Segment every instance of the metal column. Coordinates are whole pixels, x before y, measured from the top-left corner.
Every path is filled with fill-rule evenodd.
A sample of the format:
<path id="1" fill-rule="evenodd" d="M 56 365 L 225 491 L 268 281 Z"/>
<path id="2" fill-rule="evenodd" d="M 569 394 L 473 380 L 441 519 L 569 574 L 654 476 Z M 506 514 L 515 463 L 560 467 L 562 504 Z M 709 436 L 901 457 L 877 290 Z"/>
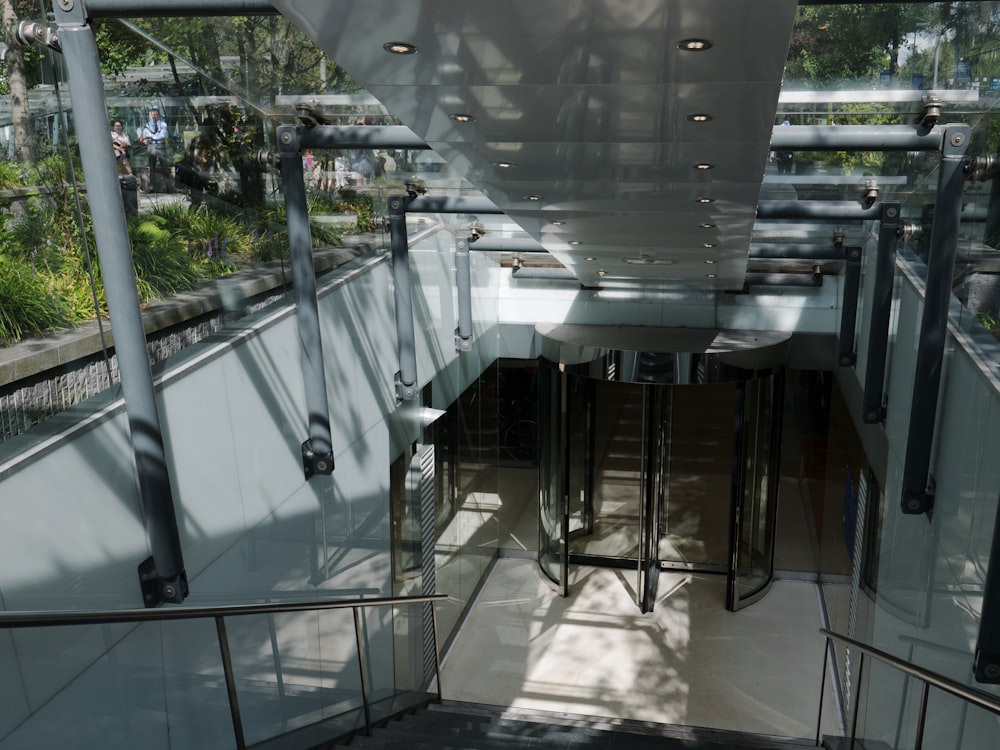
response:
<path id="1" fill-rule="evenodd" d="M 81 5 L 67 2 L 54 4 L 60 42 L 69 75 L 69 85 L 79 142 L 88 146 L 79 150 L 88 187 L 88 199 L 114 337 L 128 424 L 135 458 L 139 490 L 152 555 L 138 567 L 145 606 L 154 606 L 166 602 L 181 603 L 189 592 L 150 366 L 123 205 L 109 133 L 110 127 L 96 43 L 92 27 L 87 24 Z"/>
<path id="2" fill-rule="evenodd" d="M 395 382 L 398 400 L 412 400 L 417 394 L 416 382 L 417 374 L 408 245 L 406 229 L 406 208 L 413 200 L 413 196 L 393 196 L 388 199 L 390 241 L 395 302 L 395 313 L 397 336 L 397 347 L 400 370 L 396 375 Z"/>
<path id="3" fill-rule="evenodd" d="M 862 419 L 865 424 L 877 424 L 885 419 L 884 380 L 895 269 L 895 257 L 901 223 L 901 207 L 899 203 L 891 202 L 882 205 L 877 249 L 875 277 L 873 287 L 873 297 L 865 373 Z"/>
<path id="4" fill-rule="evenodd" d="M 281 175 L 285 205 L 291 263 L 295 294 L 297 328 L 300 346 L 300 361 L 303 375 L 309 437 L 302 445 L 303 468 L 307 480 L 315 474 L 330 475 L 334 468 L 330 420 L 316 290 L 315 271 L 299 139 L 295 127 L 286 125 L 277 129 Z"/>
<path id="5" fill-rule="evenodd" d="M 909 429 L 903 475 L 901 505 L 904 513 L 918 514 L 932 510 L 934 497 L 934 480 L 930 470 L 932 449 L 953 281 L 965 177 L 965 157 L 969 144 L 971 129 L 966 124 L 947 125 L 942 151 L 927 269 L 925 296 L 921 322 L 910 414 Z"/>
<path id="6" fill-rule="evenodd" d="M 470 239 L 458 238 L 456 242 L 456 285 L 458 316 L 458 325 L 456 329 L 456 352 L 470 351 L 473 335 L 473 329 L 471 303 L 471 274 L 469 248 Z"/>

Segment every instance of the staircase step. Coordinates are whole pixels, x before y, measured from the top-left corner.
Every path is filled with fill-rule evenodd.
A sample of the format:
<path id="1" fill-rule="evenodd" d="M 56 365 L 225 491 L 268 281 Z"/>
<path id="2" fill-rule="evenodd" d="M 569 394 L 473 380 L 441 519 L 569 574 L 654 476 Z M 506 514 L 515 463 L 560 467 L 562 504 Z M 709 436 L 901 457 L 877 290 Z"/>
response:
<path id="1" fill-rule="evenodd" d="M 803 750 L 815 747 L 812 741 L 695 727 L 689 727 L 479 704 L 455 701 L 428 704 L 425 708 L 401 715 L 376 728 L 372 736 L 356 735 L 340 743 L 336 747 L 373 748 L 392 748 L 396 750 L 507 750 L 525 748 L 529 750 Z"/>

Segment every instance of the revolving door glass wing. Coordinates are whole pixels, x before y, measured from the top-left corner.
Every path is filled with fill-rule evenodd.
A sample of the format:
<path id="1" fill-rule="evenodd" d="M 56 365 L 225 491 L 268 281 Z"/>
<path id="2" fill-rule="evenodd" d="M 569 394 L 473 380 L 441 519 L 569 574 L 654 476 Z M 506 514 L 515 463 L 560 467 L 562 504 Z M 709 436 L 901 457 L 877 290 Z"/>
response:
<path id="1" fill-rule="evenodd" d="M 566 593 L 568 563 L 622 568 L 635 574 L 625 576 L 641 611 L 651 611 L 656 600 L 658 575 L 664 568 L 727 574 L 726 608 L 737 609 L 763 596 L 771 582 L 775 525 L 781 393 L 781 367 L 741 368 L 714 354 L 655 355 L 660 372 L 639 382 L 617 379 L 638 372 L 614 353 L 576 366 L 540 359 L 543 378 L 540 434 L 546 437 L 540 453 L 539 562 L 542 571 Z"/>

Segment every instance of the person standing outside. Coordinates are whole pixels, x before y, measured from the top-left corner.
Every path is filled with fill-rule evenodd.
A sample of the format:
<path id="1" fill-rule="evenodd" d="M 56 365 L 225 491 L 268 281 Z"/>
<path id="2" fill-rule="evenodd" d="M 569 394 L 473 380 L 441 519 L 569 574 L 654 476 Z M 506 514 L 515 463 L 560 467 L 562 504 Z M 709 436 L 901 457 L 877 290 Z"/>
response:
<path id="1" fill-rule="evenodd" d="M 168 134 L 167 123 L 161 119 L 158 107 L 154 106 L 150 111 L 150 118 L 144 127 L 139 141 L 147 146 L 149 170 L 149 188 L 151 192 L 157 192 L 157 173 L 162 178 L 158 181 L 163 185 L 163 190 L 167 191 L 168 186 L 169 168 L 166 155 L 166 142 Z"/>
<path id="2" fill-rule="evenodd" d="M 122 175 L 131 175 L 132 171 L 130 163 L 131 148 L 132 144 L 127 134 L 123 131 L 121 122 L 115 121 L 113 127 L 111 138 L 118 170 L 118 173 Z"/>

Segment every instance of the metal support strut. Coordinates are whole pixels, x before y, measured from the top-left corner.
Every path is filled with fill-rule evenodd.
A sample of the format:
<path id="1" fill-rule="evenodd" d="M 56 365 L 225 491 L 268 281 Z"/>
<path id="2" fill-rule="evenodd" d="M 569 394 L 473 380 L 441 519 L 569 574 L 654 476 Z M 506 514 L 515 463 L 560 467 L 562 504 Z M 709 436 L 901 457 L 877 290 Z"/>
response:
<path id="1" fill-rule="evenodd" d="M 460 238 L 456 239 L 456 284 L 458 311 L 458 325 L 455 332 L 456 340 L 456 351 L 461 352 L 470 351 L 473 337 L 471 299 L 471 275 L 469 247 L 475 236 L 470 239 Z"/>
<path id="2" fill-rule="evenodd" d="M 904 513 L 917 514 L 931 511 L 934 499 L 934 478 L 930 471 L 931 456 L 944 355 L 965 179 L 965 160 L 970 138 L 970 126 L 964 124 L 946 125 L 937 190 L 927 266 L 927 275 L 915 370 L 906 453 L 903 472 L 901 505 Z"/>
<path id="3" fill-rule="evenodd" d="M 898 202 L 882 203 L 879 231 L 867 354 L 862 412 L 862 421 L 867 424 L 881 423 L 885 417 L 884 380 L 894 277 L 896 251 L 901 225 L 901 206 Z"/>
<path id="4" fill-rule="evenodd" d="M 417 374 L 408 245 L 406 229 L 406 209 L 415 197 L 399 195 L 390 197 L 388 201 L 390 242 L 395 304 L 395 313 L 397 336 L 397 347 L 400 370 L 396 373 L 395 384 L 399 401 L 412 400 L 417 394 L 416 382 Z"/>
<path id="5" fill-rule="evenodd" d="M 845 251 L 844 290 L 843 295 L 841 325 L 839 337 L 838 364 L 845 367 L 854 366 L 857 358 L 854 346 L 858 299 L 860 286 L 862 249 L 858 247 L 847 247 Z"/>
<path id="6" fill-rule="evenodd" d="M 64 10 L 56 3 L 56 20 L 59 27 L 59 37 L 69 76 L 68 84 L 74 107 L 74 118 L 80 143 L 89 144 L 80 152 L 88 189 L 88 198 L 109 311 L 139 485 L 139 491 L 152 555 L 138 566 L 144 603 L 148 608 L 166 602 L 182 603 L 189 591 L 157 407 L 125 217 L 110 139 L 110 126 L 93 27 L 86 24 L 81 11 Z"/>
<path id="7" fill-rule="evenodd" d="M 309 438 L 301 445 L 304 473 L 307 480 L 315 474 L 330 475 L 334 469 L 331 430 L 319 318 L 311 233 L 309 226 L 303 169 L 298 136 L 294 126 L 284 125 L 277 128 L 277 133 L 295 299 L 297 328 L 300 346 L 300 359 L 303 376 Z"/>

